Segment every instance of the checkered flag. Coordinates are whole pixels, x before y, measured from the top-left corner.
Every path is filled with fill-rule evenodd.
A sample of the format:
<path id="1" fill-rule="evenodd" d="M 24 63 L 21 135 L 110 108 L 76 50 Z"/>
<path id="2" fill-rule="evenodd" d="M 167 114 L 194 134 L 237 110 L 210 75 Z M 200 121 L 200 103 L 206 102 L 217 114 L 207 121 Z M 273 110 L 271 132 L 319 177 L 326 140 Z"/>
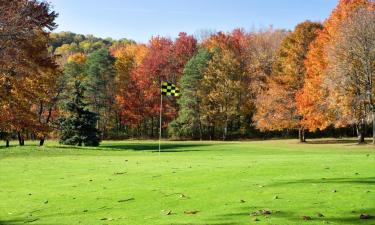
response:
<path id="1" fill-rule="evenodd" d="M 176 97 L 180 95 L 180 91 L 179 88 L 175 87 L 177 86 L 171 83 L 166 82 L 162 82 L 161 93 L 162 95 L 169 96 L 176 96 Z"/>

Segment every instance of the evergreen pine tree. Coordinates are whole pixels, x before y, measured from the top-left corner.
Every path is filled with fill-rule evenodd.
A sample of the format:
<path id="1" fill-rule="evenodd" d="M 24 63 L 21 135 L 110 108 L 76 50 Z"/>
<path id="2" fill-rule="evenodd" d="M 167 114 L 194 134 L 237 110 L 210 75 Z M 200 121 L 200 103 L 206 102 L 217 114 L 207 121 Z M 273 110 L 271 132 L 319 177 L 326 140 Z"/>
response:
<path id="1" fill-rule="evenodd" d="M 86 146 L 98 146 L 100 142 L 99 134 L 101 134 L 96 127 L 98 119 L 97 114 L 90 111 L 86 109 L 87 105 L 83 100 L 84 96 L 85 89 L 82 85 L 80 81 L 76 81 L 72 99 L 66 105 L 66 109 L 70 114 L 68 117 L 60 119 L 61 132 L 60 139 L 61 144 L 82 146 L 83 143 Z"/>

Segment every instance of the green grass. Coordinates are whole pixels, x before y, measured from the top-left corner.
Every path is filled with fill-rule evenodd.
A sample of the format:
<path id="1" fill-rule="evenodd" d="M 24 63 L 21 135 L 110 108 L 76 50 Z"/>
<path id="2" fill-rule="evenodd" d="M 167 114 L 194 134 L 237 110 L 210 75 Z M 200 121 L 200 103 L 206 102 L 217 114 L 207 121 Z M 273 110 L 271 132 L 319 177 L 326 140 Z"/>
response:
<path id="1" fill-rule="evenodd" d="M 163 152 L 159 155 L 156 150 L 158 142 L 142 141 L 103 142 L 100 148 L 68 147 L 49 142 L 44 148 L 31 145 L 22 147 L 0 148 L 0 225 L 35 224 L 65 225 L 79 224 L 90 225 L 103 224 L 152 225 L 156 224 L 193 225 L 275 224 L 279 225 L 296 224 L 375 224 L 375 219 L 359 220 L 360 213 L 375 215 L 375 149 L 372 145 L 358 146 L 351 141 L 318 141 L 308 144 L 297 144 L 295 140 L 232 142 L 163 142 Z M 265 209 L 269 210 L 272 214 L 252 216 L 250 214 Z M 302 216 L 310 216 L 313 220 L 303 221 Z M 199 211 L 195 214 L 186 214 L 185 211 Z M 322 213 L 325 217 L 317 217 L 318 213 Z M 170 209 L 172 214 L 166 215 Z"/>

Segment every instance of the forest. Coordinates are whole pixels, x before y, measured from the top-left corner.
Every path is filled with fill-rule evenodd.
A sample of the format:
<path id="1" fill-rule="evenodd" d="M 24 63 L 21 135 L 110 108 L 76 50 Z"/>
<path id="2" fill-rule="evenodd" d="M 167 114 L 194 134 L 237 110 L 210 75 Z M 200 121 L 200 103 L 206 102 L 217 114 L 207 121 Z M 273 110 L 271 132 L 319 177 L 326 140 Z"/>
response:
<path id="1" fill-rule="evenodd" d="M 311 21 L 302 21 L 292 30 L 282 30 L 271 27 L 249 31 L 239 28 L 229 32 L 204 32 L 193 35 L 182 32 L 175 38 L 157 36 L 151 37 L 148 43 L 139 43 L 127 38 L 117 40 L 67 32 L 54 32 L 58 25 L 55 21 L 58 15 L 47 2 L 35 0 L 0 0 L 0 136 L 8 147 L 11 140 L 17 140 L 21 146 L 27 139 L 38 140 L 42 146 L 45 139 L 60 139 L 64 144 L 98 145 L 100 140 L 137 138 L 142 139 L 158 139 L 160 104 L 160 86 L 163 81 L 174 83 L 181 89 L 181 97 L 166 97 L 163 102 L 162 131 L 163 138 L 187 140 L 233 140 L 254 138 L 258 139 L 294 137 L 305 143 L 306 138 L 327 137 L 358 137 L 358 143 L 365 143 L 365 137 L 372 136 L 375 145 L 375 6 L 372 0 L 340 0 L 337 6 L 323 23 Z M 87 132 L 75 132 L 79 127 L 87 127 Z"/>

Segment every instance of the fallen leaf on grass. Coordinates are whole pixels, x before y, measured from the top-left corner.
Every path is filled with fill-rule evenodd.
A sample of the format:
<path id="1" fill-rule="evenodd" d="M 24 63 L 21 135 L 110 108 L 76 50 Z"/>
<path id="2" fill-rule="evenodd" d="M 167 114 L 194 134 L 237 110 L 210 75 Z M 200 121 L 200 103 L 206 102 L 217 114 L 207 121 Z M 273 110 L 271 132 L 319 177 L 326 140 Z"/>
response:
<path id="1" fill-rule="evenodd" d="M 264 215 L 268 215 L 272 214 L 271 210 L 267 209 L 260 209 L 262 210 L 258 210 L 249 214 L 252 216 L 257 216 Z"/>
<path id="2" fill-rule="evenodd" d="M 126 173 L 127 172 L 115 172 L 114 175 L 122 175 Z"/>
<path id="3" fill-rule="evenodd" d="M 303 220 L 311 220 L 313 219 L 309 216 L 303 216 Z"/>
<path id="4" fill-rule="evenodd" d="M 196 214 L 200 211 L 196 210 L 193 210 L 189 211 L 184 211 L 185 214 Z"/>
<path id="5" fill-rule="evenodd" d="M 120 200 L 117 202 L 121 202 L 119 203 L 124 202 L 135 200 L 135 198 L 129 198 L 127 199 Z"/>

